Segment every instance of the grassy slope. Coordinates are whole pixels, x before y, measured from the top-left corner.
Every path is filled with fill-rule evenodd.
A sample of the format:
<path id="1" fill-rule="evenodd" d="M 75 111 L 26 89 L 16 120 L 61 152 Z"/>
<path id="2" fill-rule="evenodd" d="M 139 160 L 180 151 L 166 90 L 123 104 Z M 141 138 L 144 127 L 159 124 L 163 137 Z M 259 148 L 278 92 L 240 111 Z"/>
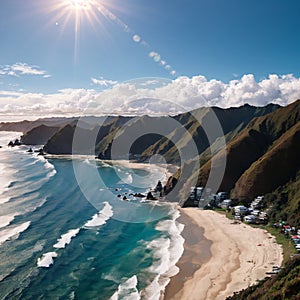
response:
<path id="1" fill-rule="evenodd" d="M 263 280 L 259 285 L 251 287 L 239 293 L 237 293 L 233 296 L 226 299 L 235 300 L 295 300 L 300 299 L 300 257 L 298 257 L 293 259 L 288 262 L 283 270 L 278 273 L 278 275 L 273 277 L 274 278 Z"/>
<path id="2" fill-rule="evenodd" d="M 227 144 L 227 149 L 223 149 L 213 157 L 216 167 L 223 159 L 223 155 L 226 150 L 227 157 L 227 164 L 223 181 L 220 187 L 220 190 L 230 191 L 238 180 L 251 165 L 270 150 L 274 142 L 298 122 L 300 121 L 300 100 L 299 100 L 286 107 L 279 108 L 275 112 L 253 119 L 244 130 L 237 135 L 234 139 Z M 199 172 L 199 185 L 205 185 L 211 166 L 211 161 L 209 161 L 202 166 Z"/>
<path id="3" fill-rule="evenodd" d="M 290 258 L 293 253 L 295 253 L 295 249 L 290 239 L 286 237 L 276 229 L 269 226 L 268 231 L 276 237 L 277 242 L 283 245 L 284 257 L 284 269 L 277 275 L 271 278 L 267 278 L 259 283 L 260 284 L 248 288 L 227 299 L 234 300 L 287 300 L 296 300 L 300 299 L 300 255 Z M 297 228 L 300 228 L 300 170 L 295 179 L 291 181 L 284 186 L 279 188 L 275 191 L 266 195 L 265 198 L 268 203 L 272 205 L 272 211 L 271 216 L 275 222 L 275 220 L 284 220 L 291 224 Z"/>
<path id="4" fill-rule="evenodd" d="M 232 195 L 233 198 L 243 198 L 248 197 L 252 199 L 258 195 L 273 191 L 273 190 L 289 181 L 290 179 L 294 178 L 297 172 L 300 168 L 300 161 L 299 157 L 300 149 L 300 122 L 299 122 L 286 132 L 277 140 L 274 143 L 270 149 L 250 166 L 243 174 L 236 183 Z"/>
<path id="5" fill-rule="evenodd" d="M 276 110 L 278 106 L 271 104 L 264 107 L 255 107 L 248 105 L 236 108 L 223 109 L 215 107 L 211 108 L 200 108 L 191 112 L 180 115 L 174 118 L 178 124 L 177 128 L 164 138 L 154 144 L 144 151 L 143 157 L 146 158 L 158 153 L 164 156 L 169 162 L 179 162 L 180 160 L 177 149 L 190 149 L 192 143 L 196 143 L 198 150 L 198 154 L 205 153 L 202 157 L 201 161 L 207 161 L 210 155 L 210 144 L 206 135 L 209 130 L 209 133 L 211 142 L 214 148 L 218 148 L 217 146 L 219 142 L 220 134 L 225 136 L 227 141 L 229 141 L 234 137 L 255 117 L 267 114 Z M 222 128 L 223 129 L 219 132 L 215 128 L 217 121 Z M 176 146 L 175 146 L 170 143 L 171 139 Z M 207 127 L 207 130 L 202 129 Z"/>

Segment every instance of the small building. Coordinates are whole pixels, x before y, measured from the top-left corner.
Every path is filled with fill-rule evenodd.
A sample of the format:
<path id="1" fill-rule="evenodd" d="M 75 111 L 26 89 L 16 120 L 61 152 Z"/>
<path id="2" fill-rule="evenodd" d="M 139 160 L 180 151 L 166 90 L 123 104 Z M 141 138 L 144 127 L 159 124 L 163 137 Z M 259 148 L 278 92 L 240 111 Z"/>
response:
<path id="1" fill-rule="evenodd" d="M 234 213 L 237 215 L 246 215 L 248 212 L 248 208 L 244 206 L 240 205 L 239 206 L 235 206 L 234 209 Z"/>
<path id="2" fill-rule="evenodd" d="M 219 199 L 220 202 L 225 201 L 223 200 L 228 199 L 228 195 L 229 196 L 227 192 L 219 192 L 217 195 Z"/>
<path id="3" fill-rule="evenodd" d="M 252 224 L 256 222 L 256 217 L 253 215 L 248 215 L 244 217 L 244 221 L 248 223 Z"/>
<path id="4" fill-rule="evenodd" d="M 226 209 L 230 206 L 232 202 L 231 199 L 227 199 L 223 200 L 220 204 L 221 209 L 222 208 L 226 208 Z"/>

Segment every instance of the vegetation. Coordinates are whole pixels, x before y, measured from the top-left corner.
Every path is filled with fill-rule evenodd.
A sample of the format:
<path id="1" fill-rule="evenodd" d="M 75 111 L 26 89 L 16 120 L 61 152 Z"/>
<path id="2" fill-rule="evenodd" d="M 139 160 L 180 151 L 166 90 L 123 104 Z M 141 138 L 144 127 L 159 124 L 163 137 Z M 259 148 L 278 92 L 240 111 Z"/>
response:
<path id="1" fill-rule="evenodd" d="M 275 276 L 268 279 L 265 279 L 258 284 L 259 285 L 252 286 L 240 292 L 236 293 L 231 297 L 226 298 L 229 300 L 258 300 L 256 299 L 265 300 L 295 300 L 300 299 L 300 256 L 298 256 L 288 261 L 284 268 Z"/>
<path id="2" fill-rule="evenodd" d="M 265 279 L 259 283 L 235 294 L 235 295 L 226 299 L 233 300 L 255 300 L 259 299 L 266 300 L 292 300 L 300 299 L 300 255 L 296 254 L 296 250 L 290 238 L 284 235 L 281 230 L 272 226 L 273 222 L 283 221 L 297 228 L 300 228 L 300 170 L 295 178 L 292 179 L 285 185 L 276 189 L 274 192 L 265 195 L 265 200 L 268 206 L 271 207 L 271 215 L 270 224 L 267 226 L 258 226 L 269 231 L 276 239 L 277 243 L 282 244 L 284 257 L 283 264 L 284 268 L 276 275 L 270 278 Z"/>
<path id="3" fill-rule="evenodd" d="M 156 154 L 161 154 L 168 163 L 177 163 L 180 159 L 180 151 L 195 141 L 201 165 L 200 171 L 194 167 L 192 160 L 198 157 L 185 157 L 186 164 L 166 183 L 172 187 L 179 175 L 185 180 L 179 180 L 182 184 L 194 179 L 198 180 L 198 186 L 205 186 L 212 166 L 217 169 L 224 160 L 224 153 L 227 158 L 227 164 L 220 190 L 227 191 L 232 191 L 231 196 L 240 202 L 246 205 L 255 197 L 261 194 L 265 195 L 266 205 L 271 208 L 270 216 L 271 226 L 263 227 L 276 237 L 278 243 L 282 244 L 284 253 L 284 267 L 276 276 L 262 281 L 257 285 L 237 293 L 228 299 L 257 300 L 300 299 L 300 256 L 289 259 L 295 250 L 288 239 L 276 229 L 272 227 L 272 222 L 285 221 L 296 228 L 300 228 L 300 162 L 299 158 L 300 148 L 300 99 L 285 107 L 280 108 L 276 105 L 269 105 L 265 107 L 258 108 L 247 105 L 237 108 L 222 109 L 218 108 L 201 108 L 189 113 L 177 115 L 173 119 L 178 126 L 174 128 L 170 126 L 168 119 L 163 117 L 153 118 L 145 116 L 136 118 L 124 117 L 107 117 L 102 126 L 96 125 L 82 124 L 77 133 L 81 136 L 80 143 L 75 147 L 75 153 L 95 153 L 93 149 L 86 149 L 87 141 L 92 137 L 96 136 L 95 145 L 96 152 L 100 158 L 110 159 L 111 146 L 116 137 L 122 141 L 121 145 L 127 144 L 130 136 L 124 129 L 124 124 L 129 123 L 126 130 L 144 133 L 135 141 L 131 141 L 132 146 L 130 150 L 133 154 L 141 154 L 141 160 L 145 160 Z M 0 130 L 28 131 L 38 126 L 43 125 L 57 127 L 56 133 L 49 139 L 44 148 L 48 153 L 61 154 L 70 154 L 73 150 L 72 146 L 75 129 L 78 120 L 70 119 L 51 119 L 46 122 L 39 120 L 32 122 L 24 121 L 17 124 L 0 123 Z M 209 142 L 204 130 L 206 122 L 210 124 L 211 117 L 216 115 L 221 124 L 227 144 L 226 148 L 221 149 L 220 136 L 214 132 Z M 23 139 L 30 139 L 30 144 L 43 131 L 46 140 L 52 133 L 52 129 L 42 126 L 24 135 Z M 150 127 L 153 133 L 159 132 L 160 134 L 149 134 Z M 161 135 L 162 128 L 166 131 Z M 185 189 L 184 184 L 179 190 Z M 228 217 L 233 217 L 228 212 Z M 188 130 L 188 135 L 184 134 Z"/>
<path id="4" fill-rule="evenodd" d="M 283 253 L 283 265 L 285 265 L 290 259 L 295 253 L 296 255 L 296 250 L 290 238 L 285 236 L 285 235 L 276 228 L 275 228 L 271 226 L 265 226 L 264 229 L 265 229 L 276 238 L 276 242 L 281 245 L 282 245 Z"/>
<path id="5" fill-rule="evenodd" d="M 270 193 L 265 196 L 265 200 L 267 201 L 267 204 L 271 206 L 271 217 L 273 221 L 280 220 L 285 221 L 290 224 L 296 227 L 300 228 L 300 170 L 295 179 L 291 179 L 286 185 L 277 188 L 274 192 Z"/>
<path id="6" fill-rule="evenodd" d="M 226 149 L 222 149 L 217 153 L 201 167 L 198 176 L 198 186 L 205 186 L 212 165 L 210 161 L 214 160 L 214 168 L 221 166 L 226 154 L 226 167 L 220 190 L 225 191 L 232 191 L 232 197 L 240 199 L 245 198 L 253 199 L 255 196 L 271 192 L 279 186 L 287 183 L 291 178 L 295 176 L 300 167 L 300 161 L 297 156 L 300 151 L 300 99 L 286 107 L 280 108 L 266 115 L 254 119 L 227 144 Z M 201 157 L 204 162 L 209 154 L 205 153 L 205 157 Z"/>
<path id="7" fill-rule="evenodd" d="M 184 113 L 174 117 L 175 121 L 178 123 L 178 127 L 174 128 L 168 135 L 157 141 L 153 145 L 149 147 L 142 153 L 142 156 L 145 160 L 155 154 L 162 154 L 166 160 L 172 163 L 180 162 L 180 158 L 177 149 L 183 149 L 194 143 L 197 145 L 199 155 L 201 164 L 208 161 L 211 155 L 211 149 L 219 149 L 222 144 L 220 141 L 220 133 L 225 135 L 226 142 L 230 141 L 247 126 L 252 119 L 276 111 L 279 107 L 278 105 L 270 104 L 264 107 L 255 107 L 246 104 L 246 105 L 236 108 L 223 109 L 215 107 L 209 108 L 200 108 L 188 113 Z M 217 117 L 223 132 L 217 132 L 217 130 L 210 132 L 210 141 L 208 141 L 207 134 L 203 128 L 210 128 L 212 121 Z M 187 130 L 190 134 L 184 134 Z M 195 157 L 189 157 L 192 159 Z"/>

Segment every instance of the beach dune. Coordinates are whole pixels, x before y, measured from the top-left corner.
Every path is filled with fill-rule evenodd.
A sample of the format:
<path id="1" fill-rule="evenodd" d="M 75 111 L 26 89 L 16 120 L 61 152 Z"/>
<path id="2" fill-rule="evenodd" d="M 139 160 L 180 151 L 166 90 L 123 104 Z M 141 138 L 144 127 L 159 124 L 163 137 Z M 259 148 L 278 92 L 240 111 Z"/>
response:
<path id="1" fill-rule="evenodd" d="M 242 223 L 236 224 L 231 220 L 227 219 L 226 216 L 213 211 L 203 210 L 195 208 L 186 208 L 181 210 L 183 217 L 180 221 L 185 223 L 186 229 L 183 233 L 185 238 L 185 250 L 182 257 L 177 264 L 181 271 L 172 278 L 166 289 L 164 299 L 187 300 L 196 300 L 225 299 L 236 291 L 246 288 L 266 276 L 266 272 L 271 271 L 273 266 L 281 265 L 283 257 L 282 254 L 282 247 L 276 243 L 275 238 L 265 231 Z M 201 265 L 193 272 L 187 276 L 184 267 L 187 261 L 195 262 L 195 248 L 198 242 L 199 250 L 201 250 L 202 233 L 207 240 L 211 241 L 210 252 L 211 255 L 203 259 Z M 195 229 L 189 231 L 188 228 L 191 224 L 199 226 L 199 238 L 196 242 Z"/>

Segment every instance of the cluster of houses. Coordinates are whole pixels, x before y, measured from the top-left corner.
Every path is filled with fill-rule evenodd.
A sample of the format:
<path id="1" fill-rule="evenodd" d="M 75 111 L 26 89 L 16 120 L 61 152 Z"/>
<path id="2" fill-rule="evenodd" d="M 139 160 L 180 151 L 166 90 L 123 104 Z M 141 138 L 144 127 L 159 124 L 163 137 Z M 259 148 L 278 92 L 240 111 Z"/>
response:
<path id="1" fill-rule="evenodd" d="M 212 194 L 211 189 L 207 188 L 199 187 L 193 187 L 190 189 L 190 193 L 188 201 L 189 202 L 189 206 L 202 207 L 200 208 L 207 207 L 218 207 L 222 201 L 226 200 L 229 196 L 227 192 L 220 192 L 217 194 Z"/>
<path id="2" fill-rule="evenodd" d="M 229 198 L 229 194 L 226 192 L 220 192 L 216 194 L 211 194 L 209 189 L 205 189 L 201 187 L 191 187 L 189 199 L 191 205 L 203 208 L 208 208 L 217 207 L 225 209 L 232 212 L 233 216 L 236 221 L 242 221 L 251 224 L 264 224 L 268 223 L 271 210 L 267 208 L 264 200 L 264 196 L 258 196 L 252 201 L 248 207 L 241 205 L 234 206 L 234 201 Z M 296 229 L 296 228 L 289 225 L 282 221 L 283 222 L 275 223 L 273 226 L 277 228 L 280 228 L 285 235 L 290 238 L 298 252 L 300 252 L 300 229 Z"/>
<path id="3" fill-rule="evenodd" d="M 255 224 L 260 224 L 268 222 L 270 210 L 265 208 L 264 197 L 260 196 L 257 197 L 251 202 L 250 207 L 242 206 L 244 205 L 233 206 L 235 202 L 229 199 L 229 194 L 226 192 L 220 192 L 216 194 L 211 194 L 209 189 L 205 189 L 202 187 L 192 187 L 190 191 L 189 199 L 191 205 L 203 208 L 217 207 L 226 209 L 229 211 L 231 211 L 234 216 L 235 220 L 243 221 L 248 223 Z"/>
<path id="4" fill-rule="evenodd" d="M 269 209 L 265 209 L 264 196 L 258 196 L 251 202 L 250 207 L 242 206 L 243 205 L 236 206 L 232 208 L 234 217 L 237 220 L 243 221 L 247 223 L 254 224 L 265 224 L 268 222 L 270 211 Z"/>

